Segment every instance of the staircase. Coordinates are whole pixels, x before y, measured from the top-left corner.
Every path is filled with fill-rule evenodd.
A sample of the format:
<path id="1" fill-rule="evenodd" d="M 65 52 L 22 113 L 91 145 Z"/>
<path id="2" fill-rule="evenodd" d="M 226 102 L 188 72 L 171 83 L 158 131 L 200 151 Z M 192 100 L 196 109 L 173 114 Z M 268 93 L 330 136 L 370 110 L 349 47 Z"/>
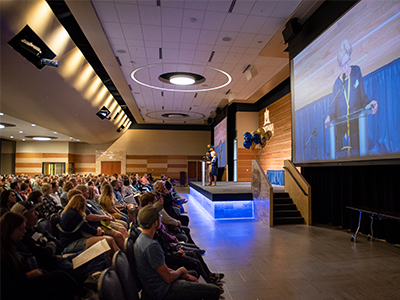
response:
<path id="1" fill-rule="evenodd" d="M 290 197 L 288 193 L 273 193 L 273 225 L 294 224 L 305 224 L 304 220 L 293 201 Z"/>

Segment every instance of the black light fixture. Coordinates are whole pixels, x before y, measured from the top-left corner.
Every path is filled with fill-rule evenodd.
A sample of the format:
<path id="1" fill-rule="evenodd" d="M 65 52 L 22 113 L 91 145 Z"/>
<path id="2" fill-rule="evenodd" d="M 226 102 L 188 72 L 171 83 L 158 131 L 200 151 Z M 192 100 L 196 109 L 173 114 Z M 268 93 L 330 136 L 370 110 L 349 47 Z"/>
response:
<path id="1" fill-rule="evenodd" d="M 115 120 L 118 116 L 120 112 L 117 112 L 114 117 L 113 119 Z"/>
<path id="2" fill-rule="evenodd" d="M 124 125 L 121 125 L 117 130 L 118 133 L 122 131 L 125 127 Z"/>
<path id="3" fill-rule="evenodd" d="M 103 120 L 105 119 L 109 120 L 112 118 L 108 115 L 110 115 L 110 112 L 104 105 L 96 114 L 99 118 Z"/>

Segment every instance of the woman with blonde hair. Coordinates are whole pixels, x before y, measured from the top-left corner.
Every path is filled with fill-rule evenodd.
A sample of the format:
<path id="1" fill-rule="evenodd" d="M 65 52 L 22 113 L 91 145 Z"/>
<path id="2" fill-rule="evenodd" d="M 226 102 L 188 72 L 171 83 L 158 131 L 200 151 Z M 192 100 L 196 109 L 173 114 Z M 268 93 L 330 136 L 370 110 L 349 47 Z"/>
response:
<path id="1" fill-rule="evenodd" d="M 108 236 L 104 236 L 104 231 L 99 227 L 96 228 L 90 225 L 86 220 L 86 198 L 81 194 L 77 194 L 70 199 L 67 205 L 61 214 L 59 225 L 60 233 L 60 241 L 64 248 L 64 253 L 78 252 L 90 247 L 99 241 L 105 239 L 109 245 L 111 249 L 109 252 L 110 258 L 119 248 L 112 237 Z"/>
<path id="2" fill-rule="evenodd" d="M 113 197 L 114 196 L 113 189 L 110 183 L 104 181 L 101 187 L 101 192 L 100 196 L 98 200 L 99 203 L 105 211 L 112 215 L 115 219 L 124 221 L 128 224 L 130 223 L 128 215 L 127 215 L 119 210 L 115 204 Z"/>

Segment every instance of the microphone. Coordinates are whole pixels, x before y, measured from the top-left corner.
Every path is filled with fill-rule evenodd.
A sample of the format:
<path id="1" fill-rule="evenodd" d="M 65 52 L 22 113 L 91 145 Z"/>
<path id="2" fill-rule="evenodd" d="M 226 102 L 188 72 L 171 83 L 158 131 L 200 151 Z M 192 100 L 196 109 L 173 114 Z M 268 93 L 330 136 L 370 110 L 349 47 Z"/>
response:
<path id="1" fill-rule="evenodd" d="M 367 110 L 371 110 L 372 108 L 372 104 L 370 103 L 366 105 L 364 109 Z"/>

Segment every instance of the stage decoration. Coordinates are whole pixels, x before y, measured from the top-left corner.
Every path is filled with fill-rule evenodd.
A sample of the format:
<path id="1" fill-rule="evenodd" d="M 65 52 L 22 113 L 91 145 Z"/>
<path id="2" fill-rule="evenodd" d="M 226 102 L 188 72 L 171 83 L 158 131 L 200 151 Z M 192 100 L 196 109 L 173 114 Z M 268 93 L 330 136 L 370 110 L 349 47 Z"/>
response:
<path id="1" fill-rule="evenodd" d="M 211 160 L 212 158 L 211 156 L 211 152 L 214 151 L 214 146 L 210 144 L 207 145 L 208 151 L 206 153 L 206 157 Z"/>
<path id="2" fill-rule="evenodd" d="M 259 160 L 263 149 L 265 148 L 269 140 L 272 138 L 274 130 L 274 124 L 271 123 L 269 119 L 269 113 L 268 109 L 265 109 L 263 126 L 254 131 L 250 132 L 245 132 L 243 136 L 244 140 L 243 143 L 243 147 L 247 149 L 252 149 L 256 160 Z"/>

